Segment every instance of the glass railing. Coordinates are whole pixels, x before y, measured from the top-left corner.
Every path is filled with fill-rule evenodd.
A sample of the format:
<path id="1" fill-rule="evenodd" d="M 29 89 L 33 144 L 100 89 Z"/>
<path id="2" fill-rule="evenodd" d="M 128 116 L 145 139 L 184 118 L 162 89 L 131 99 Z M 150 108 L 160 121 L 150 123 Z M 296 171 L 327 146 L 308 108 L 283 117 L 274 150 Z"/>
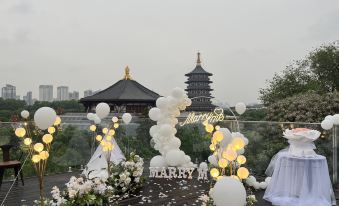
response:
<path id="1" fill-rule="evenodd" d="M 272 157 L 279 151 L 289 146 L 286 139 L 282 137 L 283 130 L 287 128 L 294 128 L 303 127 L 315 129 L 322 131 L 322 135 L 315 143 L 317 148 L 316 153 L 326 156 L 333 183 L 337 183 L 337 143 L 336 141 L 339 134 L 339 129 L 335 128 L 329 131 L 323 131 L 318 123 L 302 123 L 254 121 L 239 121 L 239 130 L 249 139 L 249 143 L 246 148 L 245 153 L 247 160 L 246 167 L 251 169 L 251 173 L 259 177 L 264 177 L 266 169 Z M 82 122 L 63 123 L 61 129 L 54 137 L 46 174 L 48 175 L 58 173 L 66 172 L 70 169 L 74 171 L 85 167 L 95 150 L 98 144 L 95 140 L 93 135 L 88 129 L 91 123 L 82 121 Z M 134 151 L 146 160 L 150 160 L 153 156 L 159 154 L 151 146 L 150 139 L 149 128 L 156 123 L 148 119 L 138 119 L 128 125 L 122 125 L 117 129 L 115 137 L 120 148 L 125 154 Z M 197 163 L 202 161 L 206 161 L 211 152 L 209 150 L 210 139 L 205 132 L 202 124 L 194 124 L 177 128 L 177 135 L 181 140 L 181 148 L 186 154 L 190 155 L 193 162 Z M 20 139 L 14 136 L 14 129 L 17 125 L 14 123 L 0 123 L 0 145 L 10 144 L 18 145 Z M 31 161 L 27 160 L 23 167 L 24 177 L 35 176 Z M 219 122 L 220 127 L 227 127 L 232 132 L 237 132 L 238 126 L 234 120 L 227 121 Z M 21 150 L 16 150 L 11 153 L 11 159 L 19 159 L 23 162 L 27 154 L 24 150 L 22 158 L 20 159 Z M 10 180 L 14 177 L 11 170 L 6 170 L 4 180 Z M 2 156 L 2 151 L 0 151 L 0 159 Z"/>

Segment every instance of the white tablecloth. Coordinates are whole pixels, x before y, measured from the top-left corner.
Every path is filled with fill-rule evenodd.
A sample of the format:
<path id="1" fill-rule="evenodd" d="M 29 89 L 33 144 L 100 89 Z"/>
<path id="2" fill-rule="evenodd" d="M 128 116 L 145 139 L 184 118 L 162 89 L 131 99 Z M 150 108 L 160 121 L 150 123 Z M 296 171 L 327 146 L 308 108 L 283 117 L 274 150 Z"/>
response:
<path id="1" fill-rule="evenodd" d="M 320 155 L 310 158 L 294 157 L 285 152 L 279 154 L 276 161 L 272 178 L 265 192 L 264 199 L 270 201 L 273 205 L 286 206 L 327 206 L 336 205 L 335 197 L 333 191 L 329 175 L 327 162 L 325 157 Z"/>

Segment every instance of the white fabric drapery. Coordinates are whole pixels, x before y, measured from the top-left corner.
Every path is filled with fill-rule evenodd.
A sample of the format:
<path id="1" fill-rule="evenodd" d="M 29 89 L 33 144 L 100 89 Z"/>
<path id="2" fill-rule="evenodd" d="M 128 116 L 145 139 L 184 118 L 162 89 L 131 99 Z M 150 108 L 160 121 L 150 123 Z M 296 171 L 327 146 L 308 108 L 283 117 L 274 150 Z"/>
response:
<path id="1" fill-rule="evenodd" d="M 336 205 L 336 202 L 331 183 L 326 159 L 324 156 L 318 155 L 311 158 L 303 157 L 297 157 L 290 155 L 286 150 L 277 154 L 273 175 L 263 198 L 269 201 L 274 205 L 285 206 L 311 206 L 309 205 L 325 206 Z"/>

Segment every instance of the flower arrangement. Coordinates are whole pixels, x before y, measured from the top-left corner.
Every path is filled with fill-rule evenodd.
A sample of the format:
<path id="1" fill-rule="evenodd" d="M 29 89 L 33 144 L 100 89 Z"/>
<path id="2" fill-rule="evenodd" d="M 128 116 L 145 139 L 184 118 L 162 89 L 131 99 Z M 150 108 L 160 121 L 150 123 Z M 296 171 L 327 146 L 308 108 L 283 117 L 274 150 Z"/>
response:
<path id="1" fill-rule="evenodd" d="M 111 165 L 110 170 L 110 175 L 107 180 L 107 184 L 114 188 L 114 194 L 118 197 L 123 194 L 127 197 L 129 194 L 133 194 L 134 193 L 139 189 L 141 188 L 145 180 L 142 176 L 144 167 L 143 166 L 144 163 L 142 158 L 134 153 L 132 152 L 126 160 L 127 161 L 123 161 L 116 165 Z"/>
<path id="2" fill-rule="evenodd" d="M 212 189 L 210 190 L 208 195 L 204 194 L 199 197 L 198 200 L 200 200 L 202 202 L 201 206 L 215 206 L 215 204 L 212 197 L 213 193 L 213 190 Z M 252 194 L 251 194 L 246 197 L 246 206 L 250 206 L 254 205 L 257 201 L 256 196 Z"/>
<path id="3" fill-rule="evenodd" d="M 110 198 L 113 193 L 113 188 L 107 185 L 104 180 L 98 178 L 90 179 L 86 179 L 82 177 L 77 178 L 73 176 L 70 180 L 66 185 L 66 189 L 64 191 L 60 191 L 58 187 L 54 186 L 51 192 L 52 196 L 52 200 L 49 200 L 47 206 L 66 206 L 85 205 L 98 206 L 105 205 L 109 205 L 111 200 Z"/>

